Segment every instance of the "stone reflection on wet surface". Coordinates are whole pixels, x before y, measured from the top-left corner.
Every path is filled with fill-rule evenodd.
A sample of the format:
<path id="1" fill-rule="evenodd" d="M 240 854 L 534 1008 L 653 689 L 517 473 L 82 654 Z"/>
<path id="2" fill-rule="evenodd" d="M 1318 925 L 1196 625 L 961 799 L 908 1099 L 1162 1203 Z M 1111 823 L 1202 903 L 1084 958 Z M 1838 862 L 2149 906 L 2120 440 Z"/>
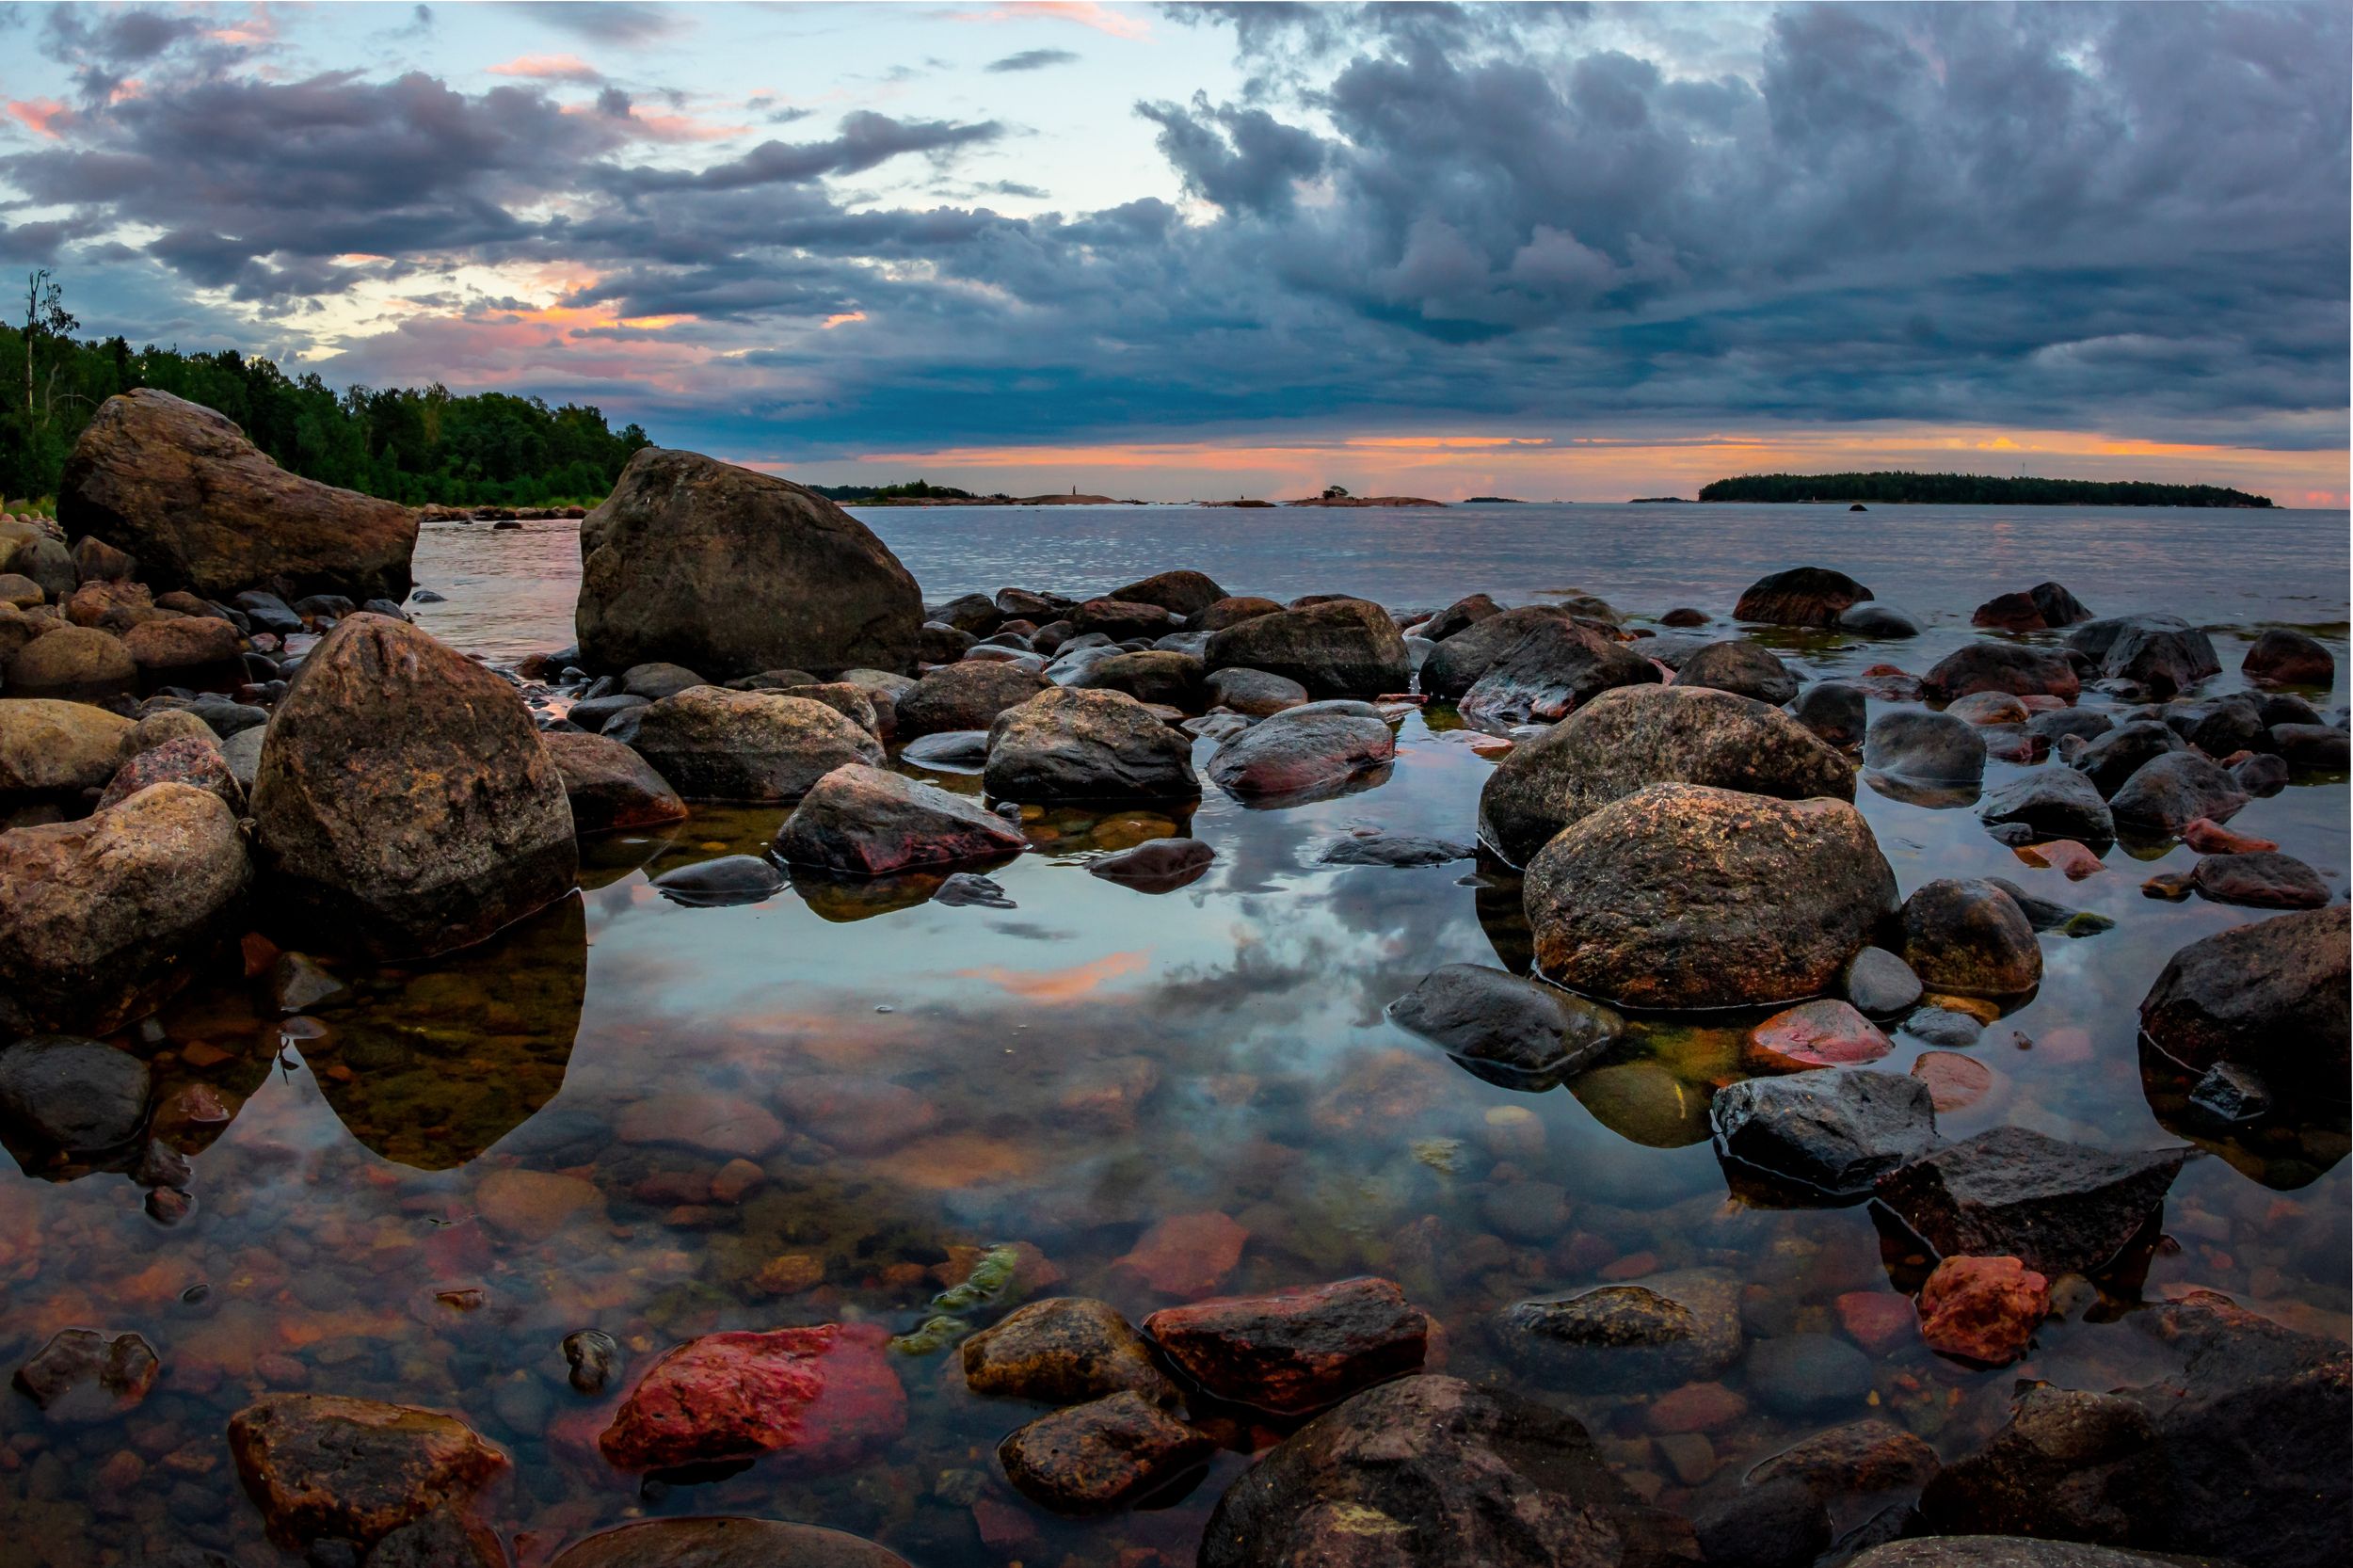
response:
<path id="1" fill-rule="evenodd" d="M 942 897 L 946 874 L 851 881 L 784 869 L 757 902 L 696 904 L 664 896 L 660 877 L 769 848 L 784 811 L 701 809 L 675 827 L 584 845 L 583 894 L 473 950 L 400 971 L 315 960 L 349 998 L 280 1017 L 265 970 L 187 993 L 127 1048 L 151 1067 L 153 1137 L 186 1159 L 186 1217 L 160 1224 L 126 1165 L 19 1163 L 67 1182 L 0 1181 L 0 1260 L 14 1367 L 69 1328 L 141 1337 L 161 1370 L 129 1411 L 66 1426 L 22 1396 L 0 1401 L 0 1492 L 27 1562 L 137 1561 L 143 1543 L 189 1542 L 280 1563 L 231 1468 L 222 1432 L 260 1395 L 310 1390 L 454 1412 L 514 1462 L 493 1516 L 536 1560 L 635 1516 L 745 1513 L 851 1529 L 927 1568 L 1005 1561 L 1189 1564 L 1215 1499 L 1292 1418 L 1195 1402 L 1219 1449 L 1128 1512 L 1078 1519 L 1031 1505 L 999 1468 L 998 1444 L 1049 1407 L 968 1389 L 956 1346 L 1027 1301 L 1097 1297 L 1132 1322 L 1189 1301 L 1381 1274 L 1438 1320 L 1448 1373 L 1535 1393 L 1574 1412 L 1643 1497 L 1691 1512 L 1802 1437 L 1872 1416 L 1954 1457 L 2000 1427 L 2020 1377 L 2102 1388 L 2152 1381 L 2178 1364 L 2130 1322 L 2142 1297 L 2212 1286 L 2295 1328 L 2342 1336 L 2346 1302 L 2345 1111 L 2293 1102 L 2233 1124 L 2190 1107 L 2197 1079 L 2142 1052 L 2135 1010 L 2169 952 L 2249 912 L 2143 897 L 2141 880 L 2194 859 L 2179 847 L 2145 866 L 2118 854 L 2085 880 L 2022 861 L 1977 818 L 1865 788 L 1858 801 L 1907 892 L 1936 877 L 1997 877 L 2114 928 L 2042 938 L 2040 989 L 1999 1004 L 1932 996 L 1961 1044 L 1888 1020 L 1879 1071 L 1928 1081 L 1947 1142 L 2007 1125 L 2109 1151 L 2192 1145 L 2154 1224 L 2092 1279 L 2066 1275 L 2025 1360 L 1984 1369 L 1931 1353 L 1909 1303 L 1936 1259 L 1882 1208 L 1786 1190 L 1719 1159 L 1708 1116 L 1714 1091 L 1763 1070 L 1748 1037 L 1767 1013 L 1627 1017 L 1600 1052 L 1553 1079 L 1487 1073 L 1385 1015 L 1442 965 L 1529 970 L 1519 874 L 1488 856 L 1407 865 L 1327 863 L 1329 845 L 1373 833 L 1462 841 L 1492 764 L 1444 708 L 1402 719 L 1392 770 L 1313 802 L 1023 809 L 1032 854 L 980 868 L 1002 901 Z M 860 1464 L 829 1470 L 783 1450 L 643 1481 L 598 1450 L 627 1391 L 663 1353 L 697 1336 L 836 1322 L 893 1336 L 884 1359 L 905 1392 L 904 1428 Z M 1734 1357 L 1622 1392 L 1528 1376 L 1497 1334 L 1514 1304 L 1714 1280 Z M 2233 821 L 2343 880 L 2344 790 L 2331 784 L 2257 800 Z M 1164 840 L 1204 841 L 1215 856 L 1167 892 L 1088 873 L 1100 858 Z M 1801 637 L 1775 643 L 1820 674 L 1874 655 Z M 1989 761 L 1987 792 L 2021 771 Z"/>

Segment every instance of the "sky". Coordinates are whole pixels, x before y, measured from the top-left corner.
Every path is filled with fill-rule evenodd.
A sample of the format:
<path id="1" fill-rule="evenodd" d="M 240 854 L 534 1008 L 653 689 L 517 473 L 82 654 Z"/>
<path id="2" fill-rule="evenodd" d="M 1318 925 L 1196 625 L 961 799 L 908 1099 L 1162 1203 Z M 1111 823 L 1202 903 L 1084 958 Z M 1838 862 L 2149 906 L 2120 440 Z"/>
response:
<path id="1" fill-rule="evenodd" d="M 1155 499 L 1366 492 L 1602 500 L 1680 492 L 1732 472 L 1899 468 L 2235 484 L 2291 504 L 2346 505 L 2353 8 L 2341 4 L 1591 6 L 965 4 L 663 5 L 0 6 L 0 277 L 53 267 L 86 331 L 186 348 L 239 347 L 341 385 L 441 384 L 592 403 L 658 440 L 817 483 L 914 478 L 1021 494 L 1070 488 Z"/>

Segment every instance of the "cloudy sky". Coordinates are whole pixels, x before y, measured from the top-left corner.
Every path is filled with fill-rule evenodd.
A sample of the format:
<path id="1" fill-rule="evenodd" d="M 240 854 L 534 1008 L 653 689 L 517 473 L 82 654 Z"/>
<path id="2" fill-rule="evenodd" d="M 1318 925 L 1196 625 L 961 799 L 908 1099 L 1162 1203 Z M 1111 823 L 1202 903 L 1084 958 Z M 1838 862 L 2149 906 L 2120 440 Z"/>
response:
<path id="1" fill-rule="evenodd" d="M 1159 499 L 1350 488 L 1610 500 L 1755 470 L 1899 467 L 2232 482 L 2294 504 L 2346 504 L 2349 11 L 2345 6 L 1144 6 L 975 1 L 890 5 L 0 6 L 0 265 L 56 267 L 87 329 L 186 347 L 237 345 L 345 383 L 443 383 L 592 401 L 661 440 L 819 481 L 911 476 L 1022 491 L 1072 486 Z"/>

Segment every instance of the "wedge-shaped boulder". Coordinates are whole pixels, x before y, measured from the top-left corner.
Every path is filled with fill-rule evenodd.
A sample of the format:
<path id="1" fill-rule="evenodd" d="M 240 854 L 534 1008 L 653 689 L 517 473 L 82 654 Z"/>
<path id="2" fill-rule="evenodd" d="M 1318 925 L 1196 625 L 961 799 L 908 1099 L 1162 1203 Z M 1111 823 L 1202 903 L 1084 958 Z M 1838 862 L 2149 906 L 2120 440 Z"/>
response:
<path id="1" fill-rule="evenodd" d="M 1814 1070 L 1785 1077 L 1745 1080 L 1716 1092 L 1710 1106 L 1718 1148 L 1724 1157 L 1776 1177 L 1834 1197 L 1867 1194 L 1876 1180 L 1934 1146 L 1937 1127 L 1928 1084 L 1909 1075 L 1863 1070 Z"/>
<path id="2" fill-rule="evenodd" d="M 655 660 L 678 664 L 717 681 L 783 668 L 811 671 L 824 679 L 856 665 L 902 672 L 913 667 L 923 614 L 920 589 L 897 558 L 868 529 L 828 499 L 798 485 L 692 453 L 648 447 L 633 456 L 608 498 L 580 523 L 584 568 L 575 621 L 584 665 L 614 672 Z"/>
<path id="3" fill-rule="evenodd" d="M 1826 797 L 1792 802 L 1690 784 L 1654 784 L 1581 818 L 1553 840 L 1529 867 L 1523 891 L 1540 972 L 1571 989 L 1624 1006 L 1670 1009 L 1780 1004 L 1824 993 L 1835 985 L 1846 964 L 1897 906 L 1896 880 L 1866 823 L 1849 803 Z"/>
<path id="4" fill-rule="evenodd" d="M 178 991 L 209 958 L 217 941 L 235 935 L 251 874 L 243 839 L 229 808 L 216 795 L 189 785 L 168 782 L 151 786 L 95 817 L 0 832 L 0 1033 L 10 1037 L 50 1029 L 100 1035 L 144 1016 Z"/>
<path id="5" fill-rule="evenodd" d="M 1021 830 L 974 799 L 876 767 L 853 762 L 832 770 L 816 783 L 779 829 L 774 844 L 778 856 L 792 863 L 857 876 L 879 876 L 908 870 L 999 859 L 1023 852 L 1028 842 Z"/>
<path id="6" fill-rule="evenodd" d="M 158 590 L 185 589 L 217 601 L 263 585 L 289 599 L 322 592 L 401 601 L 411 587 L 410 564 L 419 523 L 408 507 L 286 473 L 222 414 L 153 389 L 138 389 L 108 398 L 83 432 L 66 464 L 58 498 L 59 520 L 72 535 L 88 534 L 136 557 L 144 580 Z"/>
<path id="7" fill-rule="evenodd" d="M 1846 759 L 1788 714 L 1750 698 L 1708 688 L 1644 684 L 1604 692 L 1542 735 L 1513 749 L 1489 777 L 1479 803 L 1481 838 L 1506 859 L 1523 866 L 1561 830 L 1596 809 L 1654 783 L 1687 783 L 1788 799 L 1822 796 L 1852 801 L 1855 788 L 1853 770 Z"/>
<path id="8" fill-rule="evenodd" d="M 684 819 L 688 812 L 684 803 L 663 776 L 630 746 L 600 734 L 549 731 L 541 739 L 562 779 L 576 834 L 586 835 L 658 825 Z"/>

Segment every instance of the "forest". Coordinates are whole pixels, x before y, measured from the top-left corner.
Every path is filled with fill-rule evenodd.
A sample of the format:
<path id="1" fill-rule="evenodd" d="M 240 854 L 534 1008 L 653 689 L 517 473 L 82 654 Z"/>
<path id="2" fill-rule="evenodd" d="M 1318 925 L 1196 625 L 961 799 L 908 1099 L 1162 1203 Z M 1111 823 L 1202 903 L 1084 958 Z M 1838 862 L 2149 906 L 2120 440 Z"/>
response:
<path id="1" fill-rule="evenodd" d="M 1903 472 L 1801 475 L 1777 473 L 1717 480 L 1698 491 L 1701 502 L 1833 503 L 2219 507 L 2271 508 L 2271 499 L 2227 488 L 2134 481 L 2094 481 Z"/>
<path id="2" fill-rule="evenodd" d="M 83 339 L 55 280 L 34 273 L 21 300 L 24 315 L 0 330 L 0 498 L 52 498 L 75 439 L 109 395 L 141 386 L 158 389 L 221 411 L 285 469 L 301 475 L 407 504 L 537 505 L 601 501 L 632 454 L 650 440 L 634 423 L 616 433 L 596 407 L 494 392 L 458 394 L 443 387 L 332 389 L 314 372 L 290 376 L 272 360 L 226 349 L 205 352 L 132 345 L 123 338 Z"/>

